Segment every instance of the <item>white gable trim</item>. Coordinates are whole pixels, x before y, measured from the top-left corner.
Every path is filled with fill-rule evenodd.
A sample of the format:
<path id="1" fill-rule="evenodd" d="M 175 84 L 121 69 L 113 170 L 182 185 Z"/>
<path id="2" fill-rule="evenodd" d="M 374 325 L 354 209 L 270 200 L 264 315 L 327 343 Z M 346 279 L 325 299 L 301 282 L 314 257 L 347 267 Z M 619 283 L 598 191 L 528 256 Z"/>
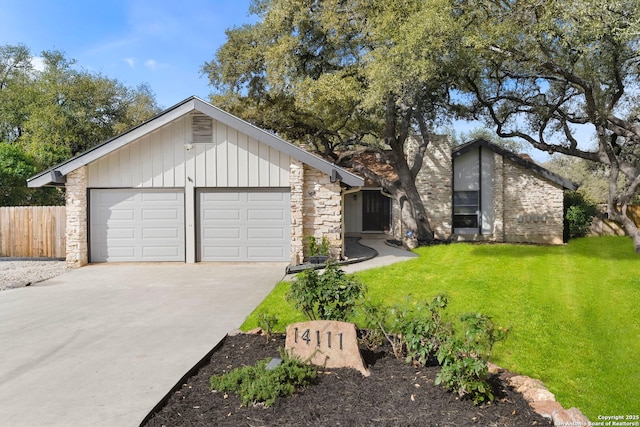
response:
<path id="1" fill-rule="evenodd" d="M 40 187 L 55 183 L 62 183 L 65 176 L 69 173 L 96 160 L 153 131 L 195 110 L 199 111 L 226 125 L 234 128 L 241 132 L 329 175 L 334 179 L 351 186 L 364 186 L 364 179 L 306 151 L 272 134 L 222 110 L 194 96 L 170 108 L 146 122 L 114 138 L 27 180 L 28 187 Z"/>

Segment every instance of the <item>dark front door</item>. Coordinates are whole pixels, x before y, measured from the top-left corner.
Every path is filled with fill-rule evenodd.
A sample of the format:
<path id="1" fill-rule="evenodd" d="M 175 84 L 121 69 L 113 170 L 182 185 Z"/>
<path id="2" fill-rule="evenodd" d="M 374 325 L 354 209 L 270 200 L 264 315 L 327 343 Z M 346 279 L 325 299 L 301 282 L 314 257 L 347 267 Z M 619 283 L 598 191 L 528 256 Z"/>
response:
<path id="1" fill-rule="evenodd" d="M 390 199 L 379 192 L 381 191 L 362 191 L 363 201 L 362 199 L 363 207 L 363 231 L 386 231 L 390 229 L 391 205 Z"/>

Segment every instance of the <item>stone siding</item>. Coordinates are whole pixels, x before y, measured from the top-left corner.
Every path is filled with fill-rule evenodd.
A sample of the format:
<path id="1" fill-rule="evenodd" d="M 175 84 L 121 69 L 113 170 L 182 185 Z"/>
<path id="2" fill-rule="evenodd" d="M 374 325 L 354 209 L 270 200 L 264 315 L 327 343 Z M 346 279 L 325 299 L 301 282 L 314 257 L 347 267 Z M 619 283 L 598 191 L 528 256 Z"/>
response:
<path id="1" fill-rule="evenodd" d="M 504 242 L 523 242 L 553 244 L 562 244 L 564 223 L 563 212 L 563 188 L 556 184 L 538 177 L 529 170 L 504 158 L 504 185 L 503 189 L 504 199 Z"/>
<path id="2" fill-rule="evenodd" d="M 68 174 L 66 178 L 66 258 L 68 267 L 73 268 L 78 268 L 88 263 L 87 209 L 87 170 L 84 166 Z"/>
<path id="3" fill-rule="evenodd" d="M 422 167 L 416 178 L 416 185 L 423 201 L 430 224 L 436 239 L 445 240 L 451 236 L 452 226 L 452 166 L 451 145 L 448 137 L 440 135 L 430 135 L 431 139 L 425 154 Z M 394 218 L 397 213 L 394 209 Z"/>
<path id="4" fill-rule="evenodd" d="M 342 256 L 343 239 L 342 232 L 342 221 L 341 190 L 339 182 L 331 183 L 329 175 L 296 161 L 292 161 L 290 172 L 292 216 L 292 223 L 291 232 L 292 244 L 291 265 L 300 265 L 308 255 L 306 252 L 307 240 L 309 236 L 313 236 L 317 239 L 328 238 L 331 244 L 330 255 L 337 260 Z"/>
<path id="5" fill-rule="evenodd" d="M 493 157 L 493 171 L 494 175 L 493 180 L 493 197 L 494 213 L 493 236 L 493 240 L 497 242 L 505 242 L 504 211 L 504 161 L 505 163 L 504 157 L 494 152 Z"/>

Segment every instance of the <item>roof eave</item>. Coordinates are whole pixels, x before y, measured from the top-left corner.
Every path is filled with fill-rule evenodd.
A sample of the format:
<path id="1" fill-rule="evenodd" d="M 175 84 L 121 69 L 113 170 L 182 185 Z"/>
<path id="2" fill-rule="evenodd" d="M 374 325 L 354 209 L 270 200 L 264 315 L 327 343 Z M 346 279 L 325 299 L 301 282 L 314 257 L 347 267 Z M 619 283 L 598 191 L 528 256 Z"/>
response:
<path id="1" fill-rule="evenodd" d="M 103 143 L 98 145 L 27 180 L 27 186 L 32 188 L 61 183 L 60 179 L 64 179 L 67 174 L 98 159 L 192 111 L 197 110 L 250 136 L 278 150 L 331 176 L 333 180 L 341 181 L 350 186 L 364 186 L 364 179 L 308 152 L 276 136 L 216 107 L 197 97 L 192 96 L 177 104 L 136 127 Z"/>

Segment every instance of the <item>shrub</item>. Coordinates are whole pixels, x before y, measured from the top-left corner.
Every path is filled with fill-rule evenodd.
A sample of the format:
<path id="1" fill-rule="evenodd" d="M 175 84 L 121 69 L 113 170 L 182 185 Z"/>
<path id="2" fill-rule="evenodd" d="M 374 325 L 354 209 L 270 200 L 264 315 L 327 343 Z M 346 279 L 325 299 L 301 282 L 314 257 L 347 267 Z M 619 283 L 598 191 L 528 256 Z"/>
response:
<path id="1" fill-rule="evenodd" d="M 448 298 L 444 295 L 438 295 L 429 303 L 406 304 L 411 309 L 402 309 L 371 305 L 364 305 L 364 309 L 366 321 L 369 326 L 376 327 L 392 346 L 394 354 L 398 359 L 404 358 L 407 363 L 424 365 L 434 356 L 442 367 L 435 384 L 441 384 L 451 391 L 457 392 L 461 396 L 467 395 L 477 404 L 487 400 L 493 401 L 494 397 L 488 381 L 488 368 L 487 363 L 495 343 L 506 338 L 509 330 L 495 326 L 490 317 L 480 314 L 467 314 L 460 318 L 461 331 L 456 335 L 456 324 L 445 319 L 443 313 L 448 304 Z M 377 334 L 369 332 L 366 339 Z"/>
<path id="2" fill-rule="evenodd" d="M 276 326 L 279 320 L 279 318 L 275 315 L 270 314 L 267 312 L 262 312 L 258 314 L 258 326 L 264 331 L 267 341 L 270 339 L 274 332 Z"/>
<path id="3" fill-rule="evenodd" d="M 270 371 L 265 368 L 271 359 L 260 360 L 254 365 L 237 368 L 222 376 L 211 376 L 210 381 L 210 386 L 212 390 L 237 393 L 244 405 L 248 405 L 260 402 L 264 402 L 266 406 L 271 406 L 278 397 L 285 397 L 291 395 L 298 388 L 311 384 L 316 377 L 316 368 L 290 356 L 285 352 L 281 350 L 282 363 Z"/>
<path id="4" fill-rule="evenodd" d="M 353 312 L 355 307 L 364 296 L 366 289 L 362 283 L 355 279 L 348 277 L 343 270 L 339 269 L 333 264 L 329 264 L 322 275 L 312 269 L 308 269 L 298 274 L 292 284 L 291 288 L 286 297 L 294 306 L 298 310 L 302 312 L 311 320 L 332 320 L 345 321 Z"/>
<path id="5" fill-rule="evenodd" d="M 582 193 L 575 191 L 567 191 L 564 198 L 565 210 L 565 217 L 568 227 L 569 238 L 575 238 L 584 237 L 588 234 L 593 218 L 597 213 L 597 209 L 595 205 L 588 200 Z"/>
<path id="6" fill-rule="evenodd" d="M 465 334 L 461 337 L 450 336 L 442 342 L 436 353 L 438 361 L 441 366 L 441 370 L 436 379 L 435 384 L 442 384 L 450 390 L 456 392 L 461 396 L 469 395 L 477 405 L 485 400 L 494 401 L 494 396 L 488 381 L 488 367 L 487 363 L 494 345 L 496 342 L 506 339 L 509 331 L 505 328 L 497 327 L 489 317 L 479 313 L 463 315 L 460 320 Z"/>
<path id="7" fill-rule="evenodd" d="M 324 256 L 329 256 L 330 246 L 330 242 L 325 235 L 320 239 L 320 243 L 315 236 L 308 236 L 308 243 L 307 247 L 309 256 L 315 256 L 319 255 Z"/>

